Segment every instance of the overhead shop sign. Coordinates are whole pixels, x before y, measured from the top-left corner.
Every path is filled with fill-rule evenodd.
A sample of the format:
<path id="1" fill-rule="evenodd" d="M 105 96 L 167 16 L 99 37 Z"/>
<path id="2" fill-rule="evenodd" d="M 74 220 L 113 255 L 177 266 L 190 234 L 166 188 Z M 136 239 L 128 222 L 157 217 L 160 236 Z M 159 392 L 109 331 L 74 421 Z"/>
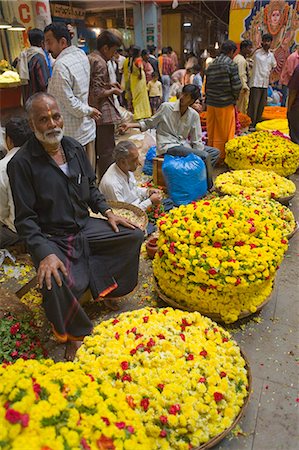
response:
<path id="1" fill-rule="evenodd" d="M 80 20 L 84 20 L 85 18 L 85 10 L 81 8 L 72 7 L 60 4 L 51 4 L 51 12 L 52 16 L 63 18 L 68 18 Z"/>

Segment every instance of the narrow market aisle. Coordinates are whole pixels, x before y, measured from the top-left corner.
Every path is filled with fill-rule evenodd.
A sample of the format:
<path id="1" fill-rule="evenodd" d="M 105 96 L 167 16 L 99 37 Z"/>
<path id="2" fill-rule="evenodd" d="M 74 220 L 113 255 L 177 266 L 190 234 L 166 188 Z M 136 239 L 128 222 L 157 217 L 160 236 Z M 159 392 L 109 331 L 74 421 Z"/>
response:
<path id="1" fill-rule="evenodd" d="M 230 436 L 214 448 L 218 450 L 294 450 L 298 449 L 298 374 L 298 352 L 299 296 L 299 232 L 289 241 L 289 248 L 278 272 L 271 300 L 261 313 L 252 320 L 245 322 L 233 330 L 233 335 L 249 359 L 253 377 L 253 391 L 249 405 L 244 417 L 240 424 L 239 436 Z M 299 175 L 297 174 L 290 178 L 296 183 L 297 189 L 296 197 L 292 201 L 291 208 L 297 221 L 299 220 Z"/>

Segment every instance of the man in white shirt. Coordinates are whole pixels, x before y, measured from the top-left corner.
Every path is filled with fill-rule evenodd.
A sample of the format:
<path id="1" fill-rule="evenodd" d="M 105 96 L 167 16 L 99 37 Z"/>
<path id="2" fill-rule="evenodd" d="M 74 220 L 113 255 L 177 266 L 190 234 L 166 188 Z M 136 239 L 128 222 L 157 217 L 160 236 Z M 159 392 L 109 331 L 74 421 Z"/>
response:
<path id="1" fill-rule="evenodd" d="M 61 23 L 52 23 L 46 27 L 44 31 L 46 48 L 53 57 L 56 58 L 53 69 L 53 73 L 48 85 L 48 93 L 54 96 L 59 106 L 64 119 L 64 131 L 65 135 L 74 138 L 83 146 L 84 146 L 91 164 L 95 169 L 95 144 L 96 128 L 95 121 L 99 119 L 101 114 L 97 109 L 88 105 L 88 101 L 90 74 L 90 67 L 88 59 L 84 52 L 71 44 L 71 35 L 66 25 Z"/>
<path id="2" fill-rule="evenodd" d="M 275 68 L 277 64 L 274 56 L 270 49 L 271 43 L 273 39 L 272 35 L 268 34 L 264 34 L 262 37 L 262 47 L 255 52 L 253 56 L 253 67 L 250 82 L 250 93 L 248 109 L 248 114 L 252 120 L 251 127 L 255 128 L 256 124 L 261 121 L 264 108 L 267 102 L 267 93 L 271 71 Z"/>
<path id="3" fill-rule="evenodd" d="M 202 141 L 202 133 L 199 115 L 191 106 L 196 100 L 200 98 L 200 90 L 196 85 L 188 85 L 184 86 L 181 97 L 177 102 L 169 103 L 167 102 L 163 103 L 155 115 L 150 118 L 142 120 L 137 123 L 122 124 L 121 129 L 125 131 L 130 128 L 140 128 L 141 132 L 152 128 L 156 128 L 157 145 L 157 155 L 162 155 L 166 153 L 176 156 L 185 156 L 192 153 L 202 158 L 206 166 L 207 171 L 208 187 L 211 188 L 213 184 L 212 177 L 212 168 L 217 162 L 220 153 L 218 149 L 204 145 Z"/>
<path id="4" fill-rule="evenodd" d="M 114 157 L 116 162 L 114 163 L 108 168 L 100 182 L 99 188 L 107 200 L 111 200 L 124 202 L 132 204 L 144 210 L 145 210 L 152 205 L 156 205 L 160 203 L 162 199 L 162 196 L 160 191 L 156 189 L 149 189 L 137 186 L 137 185 L 134 173 L 139 165 L 139 155 L 138 150 L 134 143 L 129 141 L 121 141 L 116 146 L 114 150 Z"/>
<path id="5" fill-rule="evenodd" d="M 15 118 L 11 118 L 7 123 L 5 127 L 5 136 L 8 152 L 4 158 L 0 162 L 0 248 L 6 248 L 13 245 L 19 241 L 19 237 L 16 231 L 14 224 L 15 215 L 14 206 L 10 185 L 7 173 L 7 165 L 23 144 L 29 139 L 32 134 L 31 129 L 27 120 L 22 118 L 17 117 Z"/>
<path id="6" fill-rule="evenodd" d="M 238 69 L 239 75 L 242 85 L 242 89 L 240 93 L 236 104 L 238 111 L 244 114 L 247 114 L 248 103 L 249 99 L 249 95 L 250 89 L 248 85 L 249 81 L 249 70 L 247 61 L 247 57 L 251 56 L 252 50 L 252 42 L 249 40 L 243 40 L 240 45 L 240 52 L 234 57 L 233 61 L 238 65 Z"/>

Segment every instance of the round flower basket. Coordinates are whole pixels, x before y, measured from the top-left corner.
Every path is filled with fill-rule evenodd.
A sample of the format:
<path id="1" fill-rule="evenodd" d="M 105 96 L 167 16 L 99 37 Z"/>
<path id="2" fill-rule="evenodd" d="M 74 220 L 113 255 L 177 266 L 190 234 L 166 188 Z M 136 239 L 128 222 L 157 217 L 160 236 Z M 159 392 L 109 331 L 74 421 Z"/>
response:
<path id="1" fill-rule="evenodd" d="M 274 119 L 270 120 L 267 120 L 257 123 L 256 128 L 257 131 L 275 131 L 277 130 L 284 134 L 289 135 L 289 130 L 288 123 L 287 119 Z"/>
<path id="2" fill-rule="evenodd" d="M 259 169 L 265 171 L 272 171 L 282 176 L 286 177 L 296 172 L 298 167 L 299 155 L 299 145 L 292 142 L 276 132 L 264 131 L 258 131 L 247 135 L 234 138 L 227 142 L 225 146 L 226 157 L 225 162 L 231 169 L 238 170 Z"/>
<path id="3" fill-rule="evenodd" d="M 241 349 L 241 354 L 244 359 L 246 363 L 247 374 L 248 378 L 248 395 L 242 407 L 240 412 L 230 427 L 228 428 L 223 432 L 213 438 L 208 442 L 193 450 L 205 450 L 213 448 L 213 447 L 219 443 L 235 428 L 242 418 L 248 405 L 250 398 L 252 390 L 252 375 L 250 366 L 249 362 L 245 354 Z"/>
<path id="4" fill-rule="evenodd" d="M 215 190 L 221 195 L 240 195 L 246 198 L 251 198 L 253 197 L 265 199 L 273 199 L 285 205 L 292 199 L 296 191 L 296 185 L 292 181 L 273 172 L 267 172 L 257 169 L 251 169 L 247 170 L 237 170 L 220 174 L 215 181 Z"/>
<path id="5" fill-rule="evenodd" d="M 273 200 L 255 199 L 248 199 L 241 196 L 226 196 L 202 200 L 174 209 L 164 216 L 158 223 L 159 230 L 158 249 L 153 262 L 153 271 L 160 290 L 166 297 L 166 301 L 174 301 L 176 306 L 187 310 L 200 311 L 216 320 L 231 323 L 260 309 L 270 297 L 276 272 L 288 246 L 287 236 L 293 231 L 295 224 L 293 214 L 289 209 Z"/>
<path id="6" fill-rule="evenodd" d="M 288 235 L 288 239 L 290 240 L 297 232 L 299 229 L 299 222 L 296 222 L 296 224 L 293 231 Z"/>
<path id="7" fill-rule="evenodd" d="M 146 231 L 148 223 L 148 218 L 146 213 L 140 208 L 134 205 L 125 202 L 113 201 L 107 201 L 108 205 L 112 208 L 114 213 L 130 221 L 134 224 L 138 226 L 142 231 Z M 97 213 L 90 212 L 90 216 L 95 218 L 104 217 L 100 213 L 96 214 Z"/>
<path id="8" fill-rule="evenodd" d="M 224 321 L 220 314 L 212 313 L 208 311 L 202 310 L 200 308 L 194 309 L 196 308 L 189 308 L 185 305 L 181 305 L 174 300 L 166 296 L 161 290 L 156 279 L 154 277 L 154 287 L 160 299 L 161 299 L 166 303 L 175 308 L 181 309 L 186 311 L 193 312 L 197 311 L 203 315 L 210 318 L 218 323 L 224 323 Z M 260 305 L 259 305 L 254 313 L 250 311 L 242 311 L 239 315 L 238 320 L 243 319 L 262 310 L 264 306 L 266 306 L 272 297 L 270 296 Z"/>
<path id="9" fill-rule="evenodd" d="M 142 449 L 164 448 L 170 450 L 207 449 L 219 442 L 234 428 L 241 418 L 248 403 L 252 388 L 252 380 L 249 362 L 229 333 L 219 325 L 197 312 L 189 313 L 167 307 L 158 309 L 148 308 L 123 313 L 96 326 L 91 336 L 86 337 L 82 346 L 77 353 L 76 360 L 94 380 L 108 380 L 100 386 L 110 385 L 112 390 L 119 389 L 119 396 L 114 403 L 118 413 L 127 410 L 127 416 L 131 415 L 131 425 L 136 429 L 134 421 L 135 414 L 142 425 L 139 431 L 145 433 Z M 133 446 L 129 448 L 140 449 Z"/>

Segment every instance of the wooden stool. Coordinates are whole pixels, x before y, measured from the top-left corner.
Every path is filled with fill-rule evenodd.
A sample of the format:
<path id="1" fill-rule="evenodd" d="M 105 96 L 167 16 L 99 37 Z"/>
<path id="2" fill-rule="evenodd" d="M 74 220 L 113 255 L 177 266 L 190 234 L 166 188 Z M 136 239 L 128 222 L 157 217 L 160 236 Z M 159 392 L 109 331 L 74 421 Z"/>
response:
<path id="1" fill-rule="evenodd" d="M 166 185 L 163 174 L 162 170 L 162 166 L 164 159 L 163 157 L 157 157 L 153 159 L 153 180 L 154 184 L 162 187 L 166 189 Z"/>

